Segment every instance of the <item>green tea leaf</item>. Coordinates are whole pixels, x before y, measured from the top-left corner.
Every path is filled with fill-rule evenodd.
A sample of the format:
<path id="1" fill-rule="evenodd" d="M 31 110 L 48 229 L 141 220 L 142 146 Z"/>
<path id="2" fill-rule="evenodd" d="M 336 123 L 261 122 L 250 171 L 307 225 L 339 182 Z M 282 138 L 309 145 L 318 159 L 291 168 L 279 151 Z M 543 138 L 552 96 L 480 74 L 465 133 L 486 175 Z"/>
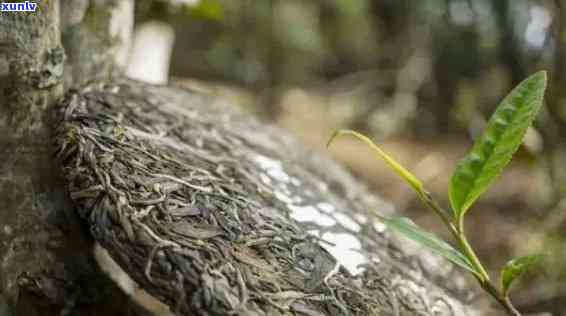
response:
<path id="1" fill-rule="evenodd" d="M 391 157 L 376 145 L 372 140 L 365 136 L 357 132 L 350 130 L 338 130 L 332 135 L 327 144 L 328 148 L 334 140 L 339 136 L 346 135 L 351 135 L 357 138 L 362 141 L 366 144 L 376 153 L 378 157 L 384 161 L 402 178 L 421 196 L 425 193 L 422 182 L 418 179 L 410 172 L 397 162 Z"/>
<path id="2" fill-rule="evenodd" d="M 503 268 L 501 272 L 501 290 L 504 295 L 507 296 L 511 285 L 515 279 L 516 279 L 529 269 L 541 262 L 544 256 L 539 254 L 535 254 L 516 258 L 509 261 Z"/>
<path id="3" fill-rule="evenodd" d="M 479 274 L 474 268 L 466 256 L 446 242 L 433 234 L 423 230 L 415 224 L 408 218 L 403 217 L 390 219 L 379 216 L 377 217 L 389 228 L 400 233 L 406 237 L 444 257 L 457 265 L 466 269 L 476 274 Z"/>
<path id="4" fill-rule="evenodd" d="M 461 220 L 465 213 L 500 173 L 510 160 L 522 142 L 525 133 L 535 117 L 542 103 L 546 86 L 546 75 L 545 71 L 539 71 L 522 82 L 502 101 L 490 119 L 484 133 L 475 143 L 471 151 L 457 166 L 451 180 L 450 193 L 449 193 L 451 205 L 456 217 Z"/>

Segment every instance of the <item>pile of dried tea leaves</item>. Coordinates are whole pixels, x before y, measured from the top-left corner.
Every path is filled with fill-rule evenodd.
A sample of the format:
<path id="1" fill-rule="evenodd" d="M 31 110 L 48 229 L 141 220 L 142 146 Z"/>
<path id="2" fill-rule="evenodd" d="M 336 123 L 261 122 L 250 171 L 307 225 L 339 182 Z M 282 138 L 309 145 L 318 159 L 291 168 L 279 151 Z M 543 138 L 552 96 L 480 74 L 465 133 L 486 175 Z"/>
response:
<path id="1" fill-rule="evenodd" d="M 473 299 L 459 271 L 435 256 L 418 251 L 410 254 L 380 225 L 368 217 L 368 208 L 385 207 L 385 203 L 370 195 L 348 173 L 331 161 L 304 149 L 292 138 L 277 128 L 264 125 L 212 97 L 176 87 L 154 86 L 128 80 L 119 80 L 111 83 L 93 84 L 70 92 L 58 108 L 56 130 L 56 156 L 61 165 L 69 193 L 79 213 L 88 223 L 93 236 L 141 287 L 168 305 L 176 315 L 474 315 Z M 355 272 L 344 267 L 332 250 L 332 244 L 320 237 L 330 233 L 337 237 L 350 235 L 359 240 L 355 252 L 365 258 Z M 310 221 L 297 221 L 303 212 L 315 212 L 332 220 L 323 226 Z"/>

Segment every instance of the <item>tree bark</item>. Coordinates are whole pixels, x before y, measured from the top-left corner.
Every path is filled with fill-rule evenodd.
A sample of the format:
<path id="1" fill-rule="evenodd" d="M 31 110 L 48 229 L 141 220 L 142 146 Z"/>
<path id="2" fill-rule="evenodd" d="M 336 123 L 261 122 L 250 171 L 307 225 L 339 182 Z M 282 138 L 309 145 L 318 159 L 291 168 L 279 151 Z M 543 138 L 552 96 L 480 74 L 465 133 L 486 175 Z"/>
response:
<path id="1" fill-rule="evenodd" d="M 65 59 L 65 52 L 61 44 L 59 19 L 60 9 L 58 1 L 47 0 L 38 2 L 38 11 L 34 13 L 15 13 L 3 12 L 0 18 L 0 132 L 0 216 L 0 310 L 1 316 L 66 315 L 129 315 L 131 307 L 123 303 L 126 298 L 116 286 L 100 272 L 92 256 L 92 239 L 81 226 L 62 184 L 58 170 L 52 158 L 52 147 L 49 110 L 62 96 Z"/>
<path id="2" fill-rule="evenodd" d="M 87 81 L 109 79 L 114 75 L 123 73 L 128 60 L 133 28 L 134 0 L 75 0 L 61 2 L 62 10 L 62 39 L 68 59 L 65 71 L 65 87 L 79 86 Z"/>

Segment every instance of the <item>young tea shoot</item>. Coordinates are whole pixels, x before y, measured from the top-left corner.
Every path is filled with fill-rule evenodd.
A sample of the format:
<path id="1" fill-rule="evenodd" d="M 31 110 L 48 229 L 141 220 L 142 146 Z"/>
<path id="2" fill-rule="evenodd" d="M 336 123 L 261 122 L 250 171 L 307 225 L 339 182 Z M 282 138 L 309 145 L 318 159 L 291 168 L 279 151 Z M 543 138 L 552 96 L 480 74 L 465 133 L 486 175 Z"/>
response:
<path id="1" fill-rule="evenodd" d="M 380 148 L 368 137 L 351 130 L 337 130 L 328 141 L 328 147 L 338 137 L 347 135 L 355 137 L 371 147 L 379 159 L 383 161 L 404 180 L 406 181 L 425 205 L 438 215 L 453 236 L 456 246 L 450 244 L 431 233 L 420 228 L 407 218 L 386 218 L 373 211 L 374 215 L 391 229 L 433 251 L 472 273 L 483 289 L 493 297 L 506 311 L 509 315 L 516 316 L 521 315 L 510 301 L 509 292 L 512 283 L 527 270 L 540 263 L 542 256 L 537 254 L 512 259 L 503 268 L 500 275 L 500 283 L 499 287 L 493 282 L 467 239 L 465 232 L 465 216 L 474 203 L 490 186 L 501 173 L 521 144 L 527 130 L 531 125 L 543 102 L 547 79 L 545 71 L 539 71 L 523 81 L 508 94 L 499 105 L 491 117 L 481 137 L 476 140 L 471 150 L 458 164 L 452 176 L 448 195 L 452 212 L 446 212 L 431 196 L 419 179 Z"/>

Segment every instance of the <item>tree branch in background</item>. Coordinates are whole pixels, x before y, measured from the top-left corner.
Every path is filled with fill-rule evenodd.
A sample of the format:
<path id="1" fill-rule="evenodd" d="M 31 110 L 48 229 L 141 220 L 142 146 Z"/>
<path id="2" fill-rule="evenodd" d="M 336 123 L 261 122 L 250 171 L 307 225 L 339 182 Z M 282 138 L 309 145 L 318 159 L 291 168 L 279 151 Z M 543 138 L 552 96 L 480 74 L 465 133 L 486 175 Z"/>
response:
<path id="1" fill-rule="evenodd" d="M 134 18 L 134 0 L 75 0 L 71 1 L 62 1 L 62 39 L 68 58 L 67 66 L 65 73 L 65 86 L 79 85 L 89 80 L 108 79 L 114 74 L 123 72 L 127 64 L 132 37 Z"/>

